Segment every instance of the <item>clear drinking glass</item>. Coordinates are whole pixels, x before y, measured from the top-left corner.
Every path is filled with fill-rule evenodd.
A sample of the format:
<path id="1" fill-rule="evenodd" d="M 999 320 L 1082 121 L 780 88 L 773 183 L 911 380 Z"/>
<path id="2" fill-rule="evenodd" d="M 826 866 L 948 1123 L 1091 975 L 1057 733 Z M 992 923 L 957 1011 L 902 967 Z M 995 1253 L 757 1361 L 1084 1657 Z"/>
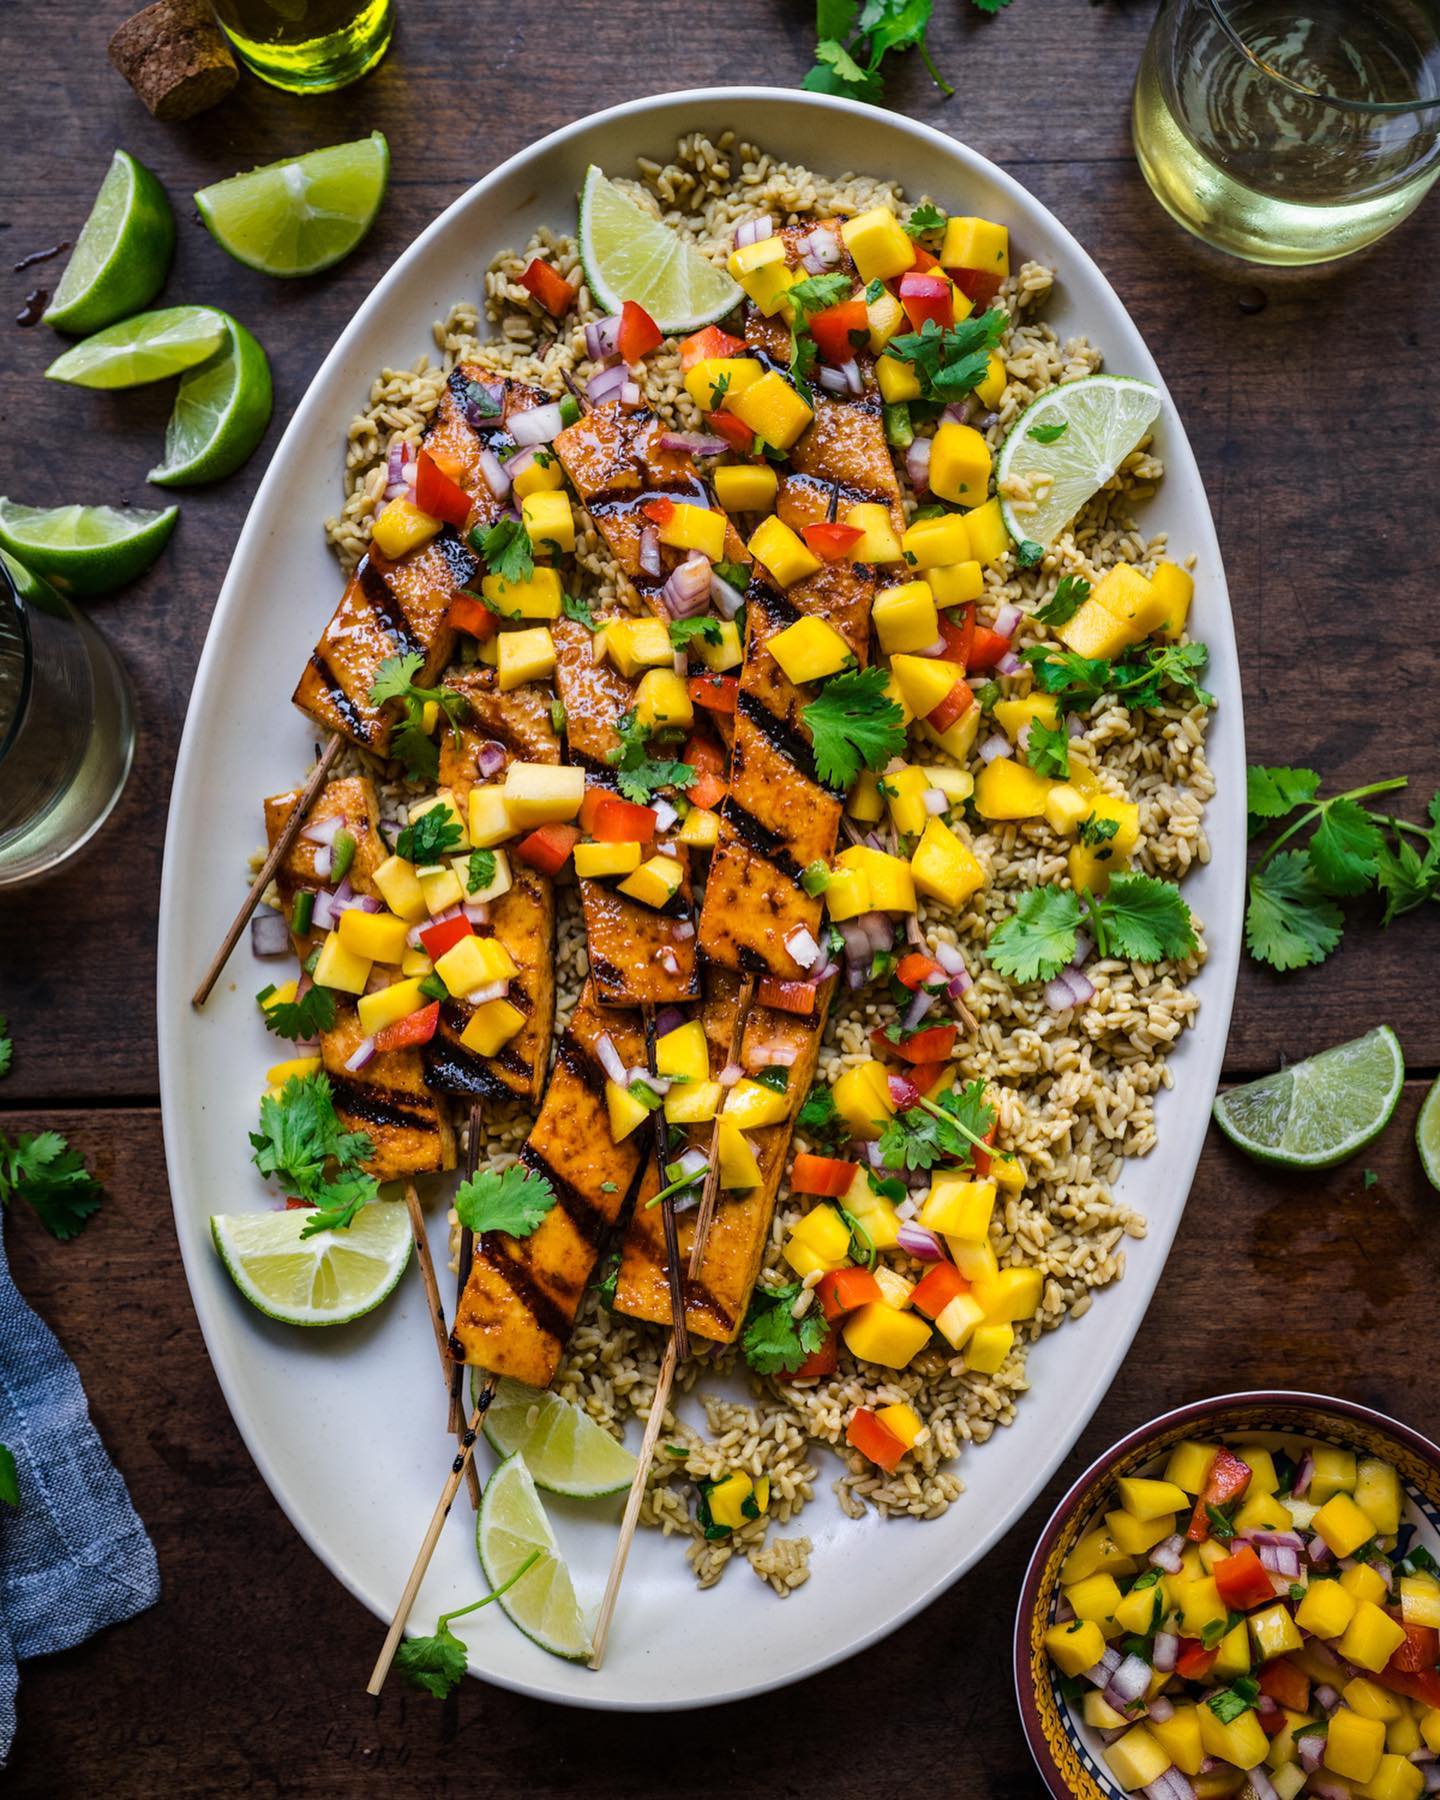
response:
<path id="1" fill-rule="evenodd" d="M 1440 173 L 1440 0 L 1162 0 L 1140 67 L 1131 124 L 1141 170 L 1161 204 L 1187 229 L 1213 246 L 1258 263 L 1297 265 L 1324 262 L 1351 253 L 1387 233 L 1413 210 Z"/>
<path id="2" fill-rule="evenodd" d="M 86 843 L 101 826 L 121 794 L 131 765 L 135 740 L 133 701 L 128 680 L 106 641 L 85 616 L 51 586 L 0 552 L 0 888 L 44 875 Z"/>
<path id="3" fill-rule="evenodd" d="M 376 65 L 387 50 L 394 27 L 394 0 L 211 0 L 217 19 L 243 63 L 257 76 L 275 86 L 296 93 L 325 93 L 353 82 Z"/>

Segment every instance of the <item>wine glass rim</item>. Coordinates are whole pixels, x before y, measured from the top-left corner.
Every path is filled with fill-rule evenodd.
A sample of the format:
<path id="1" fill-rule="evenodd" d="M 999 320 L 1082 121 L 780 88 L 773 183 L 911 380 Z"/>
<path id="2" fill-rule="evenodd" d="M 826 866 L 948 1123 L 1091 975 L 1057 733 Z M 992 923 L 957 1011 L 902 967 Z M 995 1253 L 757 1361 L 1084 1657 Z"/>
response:
<path id="1" fill-rule="evenodd" d="M 0 556 L 0 576 L 3 580 L 3 588 L 0 592 L 0 606 L 5 606 L 7 595 L 18 624 L 22 654 L 22 665 L 18 698 L 13 714 L 0 736 L 0 764 L 2 764 L 17 738 L 26 713 L 33 683 L 34 661 L 33 643 L 27 606 L 4 558 Z"/>
<path id="2" fill-rule="evenodd" d="M 1309 86 L 1286 75 L 1274 68 L 1252 50 L 1226 14 L 1224 0 L 1204 0 L 1214 19 L 1234 46 L 1261 75 L 1293 93 L 1336 109 L 1362 115 L 1390 116 L 1421 112 L 1440 106 L 1440 92 L 1427 98 L 1404 101 L 1365 101 L 1352 99 Z"/>

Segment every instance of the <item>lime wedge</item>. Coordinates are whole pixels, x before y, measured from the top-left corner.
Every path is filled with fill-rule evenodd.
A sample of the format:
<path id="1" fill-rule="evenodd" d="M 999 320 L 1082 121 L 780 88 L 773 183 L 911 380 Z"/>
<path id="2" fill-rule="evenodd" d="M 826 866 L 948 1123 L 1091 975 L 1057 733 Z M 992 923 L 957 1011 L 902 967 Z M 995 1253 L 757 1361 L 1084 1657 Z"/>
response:
<path id="1" fill-rule="evenodd" d="M 215 357 L 183 374 L 166 431 L 163 460 L 146 478 L 161 486 L 187 486 L 220 479 L 240 467 L 262 439 L 272 409 L 272 385 L 268 361 L 262 347 L 242 325 L 223 313 L 227 341 Z"/>
<path id="2" fill-rule="evenodd" d="M 46 371 L 46 379 L 98 389 L 120 389 L 160 380 L 180 373 L 210 358 L 227 340 L 227 322 L 224 314 L 207 307 L 189 305 L 141 313 L 82 340 L 55 360 Z"/>
<path id="3" fill-rule="evenodd" d="M 276 277 L 296 277 L 311 274 L 337 263 L 360 243 L 372 224 L 385 194 L 389 170 L 388 140 L 378 130 L 366 138 L 312 151 L 299 157 L 267 165 L 198 190 L 193 197 L 203 221 L 224 250 L 243 264 Z"/>
<path id="4" fill-rule="evenodd" d="M 253 1305 L 273 1319 L 301 1326 L 344 1324 L 371 1311 L 392 1292 L 408 1262 L 412 1242 L 407 1210 L 403 1202 L 375 1202 L 360 1209 L 350 1227 L 301 1237 L 309 1209 L 211 1216 L 211 1229 L 216 1248 L 237 1287 Z"/>
<path id="5" fill-rule="evenodd" d="M 1432 1185 L 1440 1190 L 1440 1080 L 1436 1080 L 1423 1103 L 1417 1120 L 1416 1140 L 1425 1174 Z"/>
<path id="6" fill-rule="evenodd" d="M 94 332 L 125 318 L 147 305 L 164 284 L 175 243 L 175 222 L 166 194 L 154 175 L 125 151 L 117 149 L 43 320 L 65 331 Z"/>
<path id="7" fill-rule="evenodd" d="M 87 506 L 76 504 L 48 509 L 27 507 L 0 496 L 0 547 L 67 593 L 86 596 L 103 595 L 135 579 L 150 566 L 166 543 L 179 516 L 175 505 L 160 511 L 115 509 L 107 505 Z"/>
<path id="8" fill-rule="evenodd" d="M 579 200 L 579 248 L 587 283 L 596 302 L 610 313 L 618 312 L 626 299 L 644 307 L 665 334 L 690 332 L 729 314 L 745 296 L 736 283 L 676 233 L 632 202 L 593 165 L 588 168 Z"/>
<path id="9" fill-rule="evenodd" d="M 1012 428 L 1001 447 L 995 470 L 1004 523 L 1017 543 L 1027 540 L 1049 546 L 1089 499 L 1107 483 L 1154 423 L 1162 405 L 1160 391 L 1145 380 L 1109 375 L 1094 375 L 1057 387 L 1031 404 Z M 1038 503 L 1036 511 L 1017 512 L 1004 490 L 1008 480 L 1016 475 L 1028 483 Z M 1049 485 L 1037 484 L 1036 477 L 1049 477 Z"/>
<path id="10" fill-rule="evenodd" d="M 493 1590 L 508 1582 L 532 1552 L 540 1551 L 539 1559 L 498 1599 L 501 1606 L 522 1631 L 550 1653 L 573 1660 L 589 1657 L 592 1636 L 576 1597 L 570 1574 L 542 1505 L 535 1482 L 522 1457 L 516 1454 L 503 1461 L 486 1482 L 477 1521 L 477 1547 L 482 1568 Z"/>
<path id="11" fill-rule="evenodd" d="M 1262 1079 L 1219 1095 L 1212 1108 L 1217 1124 L 1235 1145 L 1259 1161 L 1291 1168 L 1322 1168 L 1332 1166 L 1360 1150 L 1377 1136 L 1392 1116 L 1404 1082 L 1403 1053 L 1392 1029 L 1382 1025 L 1355 1040 L 1340 1045 Z"/>
<path id="12" fill-rule="evenodd" d="M 634 1474 L 636 1458 L 596 1423 L 581 1408 L 548 1391 L 537 1390 L 504 1377 L 485 1416 L 484 1431 L 490 1443 L 502 1457 L 520 1453 L 539 1487 L 563 1495 L 588 1499 L 628 1489 Z"/>

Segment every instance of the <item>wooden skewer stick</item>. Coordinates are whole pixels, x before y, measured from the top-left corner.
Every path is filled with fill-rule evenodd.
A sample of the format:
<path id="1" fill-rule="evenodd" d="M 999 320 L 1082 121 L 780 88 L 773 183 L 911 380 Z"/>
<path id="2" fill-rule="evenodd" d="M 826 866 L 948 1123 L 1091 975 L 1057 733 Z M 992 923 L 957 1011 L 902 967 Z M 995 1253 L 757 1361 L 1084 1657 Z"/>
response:
<path id="1" fill-rule="evenodd" d="M 455 1374 L 459 1371 L 463 1383 L 463 1365 L 457 1365 L 451 1356 L 444 1308 L 418 1195 L 413 1183 L 406 1182 L 405 1197 L 416 1252 L 447 1393 L 451 1392 Z M 466 1470 L 467 1484 L 473 1506 L 478 1508 L 480 1493 L 479 1477 L 472 1460 Z M 451 1426 L 458 1440 L 464 1432 L 463 1415 L 457 1427 Z"/>
<path id="2" fill-rule="evenodd" d="M 675 1333 L 672 1329 L 661 1366 L 639 1453 L 592 1642 L 589 1668 L 597 1671 L 603 1662 L 609 1631 L 646 1487 L 654 1450 L 668 1405 L 679 1358 Z M 718 1186 L 718 1118 L 712 1130 L 709 1165 L 696 1222 L 687 1272 L 691 1280 L 699 1274 L 713 1217 Z M 745 1016 L 749 1011 L 754 989 L 754 977 L 747 977 L 741 987 L 732 1029 L 729 1061 L 735 1060 L 743 1034 Z M 672 1285 L 672 1322 L 678 1318 L 683 1326 L 683 1307 L 676 1312 Z M 667 1243 L 667 1256 L 673 1255 Z"/>
<path id="3" fill-rule="evenodd" d="M 204 977 L 192 996 L 192 1005 L 198 1009 L 204 1005 L 269 883 L 293 843 L 346 740 L 339 733 L 332 733 L 308 781 L 274 845 L 269 852 Z"/>
<path id="4" fill-rule="evenodd" d="M 465 1419 L 463 1398 L 466 1365 L 450 1357 L 447 1343 L 447 1356 L 450 1384 L 449 1430 L 458 1436 L 463 1432 Z M 469 1113 L 465 1173 L 466 1181 L 473 1177 L 477 1170 L 483 1117 L 481 1100 L 472 1099 Z M 456 1317 L 469 1279 L 473 1258 L 474 1242 L 472 1230 L 462 1224 L 457 1262 Z M 472 1472 L 469 1488 L 472 1505 L 478 1510 L 480 1492 L 478 1479 Z"/>
<path id="5" fill-rule="evenodd" d="M 379 1696 L 402 1637 L 419 1588 L 422 1583 L 446 1519 L 467 1467 L 471 1466 L 475 1445 L 498 1383 L 498 1375 L 488 1377 L 462 1435 L 461 1444 L 424 1536 L 383 1645 L 367 1685 L 367 1693 Z"/>
<path id="6" fill-rule="evenodd" d="M 673 1197 L 667 1197 L 660 1202 L 666 1251 L 668 1281 L 677 1361 L 685 1359 L 689 1353 L 688 1335 L 685 1323 L 685 1274 L 680 1265 L 679 1237 Z M 656 1111 L 653 1121 L 654 1149 L 658 1195 L 668 1186 L 666 1171 L 666 1126 L 662 1107 Z M 647 1067 L 652 1075 L 657 1073 L 655 1016 L 653 1006 L 647 1003 L 642 1008 Z"/>

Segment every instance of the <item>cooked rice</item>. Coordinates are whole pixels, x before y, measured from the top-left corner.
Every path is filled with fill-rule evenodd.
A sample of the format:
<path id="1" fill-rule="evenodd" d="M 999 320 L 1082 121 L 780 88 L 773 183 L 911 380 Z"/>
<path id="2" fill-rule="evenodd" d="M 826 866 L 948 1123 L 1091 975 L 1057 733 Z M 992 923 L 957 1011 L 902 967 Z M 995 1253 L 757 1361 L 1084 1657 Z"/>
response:
<path id="1" fill-rule="evenodd" d="M 965 1079 L 984 1078 L 1000 1104 L 999 1142 L 1023 1159 L 1029 1184 L 997 1213 L 990 1240 L 1002 1265 L 1029 1262 L 1046 1275 L 1039 1315 L 1016 1328 L 1016 1347 L 994 1376 L 966 1371 L 962 1357 L 929 1347 L 905 1371 L 858 1370 L 845 1350 L 835 1377 L 801 1389 L 751 1374 L 749 1405 L 706 1392 L 710 1374 L 746 1369 L 736 1350 L 708 1346 L 680 1370 L 678 1392 L 701 1388 L 705 1433 L 669 1411 L 641 1520 L 682 1538 L 699 1584 L 709 1587 L 738 1553 L 782 1597 L 807 1580 L 810 1540 L 775 1533 L 799 1514 L 822 1475 L 817 1445 L 837 1451 L 843 1469 L 834 1486 L 845 1513 L 938 1518 L 964 1490 L 953 1466 L 963 1449 L 1011 1422 L 1027 1384 L 1026 1350 L 1040 1334 L 1088 1311 L 1094 1291 L 1124 1275 L 1126 1239 L 1144 1236 L 1145 1220 L 1111 1194 L 1125 1157 L 1143 1155 L 1155 1144 L 1154 1095 L 1172 1082 L 1165 1055 L 1199 1005 L 1187 984 L 1206 954 L 1149 969 L 1102 959 L 1086 966 L 1096 992 L 1088 1004 L 1059 1015 L 988 969 L 983 950 L 990 931 L 1030 886 L 1066 878 L 1066 845 L 1040 820 L 971 830 L 990 880 L 958 916 L 921 902 L 926 938 L 958 945 L 977 980 L 965 999 L 979 1030 L 957 1055 Z M 588 378 L 583 325 L 600 314 L 584 283 L 574 238 L 542 230 L 491 265 L 484 288 L 485 340 L 476 307 L 460 302 L 433 328 L 438 361 L 382 372 L 347 435 L 344 506 L 325 531 L 347 570 L 362 554 L 385 482 L 385 452 L 398 436 L 416 443 L 456 361 L 474 361 L 558 393 L 564 374 Z M 1204 756 L 1205 708 L 1177 703 L 1143 714 L 1101 701 L 1092 708 L 1070 753 L 1110 793 L 1140 804 L 1138 868 L 1175 879 L 1209 857 L 1202 812 L 1215 787 Z M 869 176 L 826 179 L 723 135 L 716 143 L 694 134 L 664 168 L 642 160 L 627 192 L 722 263 L 737 221 L 752 214 L 846 216 L 883 201 L 901 206 L 900 188 Z M 1153 492 L 1164 470 L 1146 440 L 1031 571 L 987 569 L 983 617 L 1012 601 L 1031 613 L 1069 572 L 1094 580 L 1117 562 L 1152 568 L 1166 542 L 1137 528 L 1130 509 Z M 591 1289 L 554 1385 L 615 1435 L 649 1408 L 663 1351 L 662 1332 L 606 1312 Z M 999 296 L 1014 322 L 1001 347 L 1009 382 L 985 429 L 993 447 L 1038 394 L 1101 368 L 1102 353 L 1082 337 L 1060 342 L 1040 315 L 1055 278 L 1050 268 L 1026 261 Z M 844 1426 L 853 1406 L 910 1403 L 931 1433 L 888 1476 L 844 1445 Z M 721 1541 L 707 1541 L 694 1516 L 694 1483 L 737 1469 L 771 1478 L 770 1511 Z M 818 1072 L 825 1083 L 867 1057 L 870 1028 L 889 1019 L 890 1005 L 866 993 L 836 999 Z M 579 585 L 597 611 L 639 603 L 621 587 L 594 527 L 577 513 Z M 574 888 L 562 890 L 557 953 L 558 1033 L 576 999 L 587 965 Z M 679 429 L 698 428 L 701 416 L 680 384 L 677 348 L 669 344 L 646 361 L 644 398 Z M 579 303 L 559 333 L 519 284 L 520 271 L 538 254 L 580 284 Z M 529 1117 L 517 1107 L 486 1109 L 484 1155 L 503 1162 L 520 1148 Z M 801 1209 L 782 1186 L 761 1284 L 789 1280 L 779 1246 Z M 1018 643 L 1044 637 L 1026 618 Z"/>

